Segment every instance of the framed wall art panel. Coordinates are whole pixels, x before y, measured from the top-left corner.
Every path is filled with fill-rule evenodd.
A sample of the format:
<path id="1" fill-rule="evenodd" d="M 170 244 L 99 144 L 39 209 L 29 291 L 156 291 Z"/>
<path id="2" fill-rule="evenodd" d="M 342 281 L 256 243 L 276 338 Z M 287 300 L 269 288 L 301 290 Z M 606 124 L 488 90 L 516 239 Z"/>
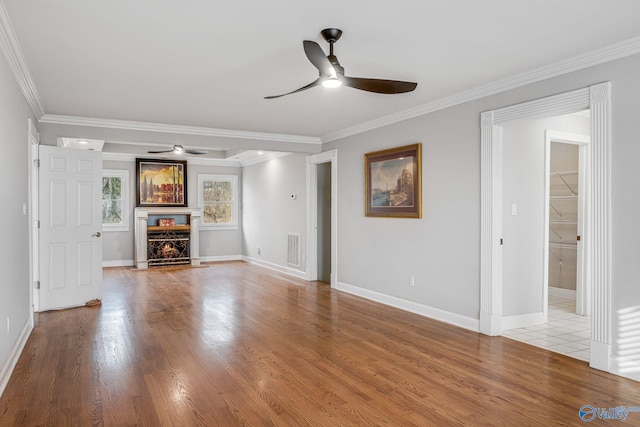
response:
<path id="1" fill-rule="evenodd" d="M 177 207 L 187 207 L 187 162 L 161 159 L 136 159 L 136 179 L 137 207 L 168 207 L 172 206 Z"/>
<path id="2" fill-rule="evenodd" d="M 365 154 L 365 215 L 369 217 L 387 217 L 422 218 L 421 162 L 422 158 L 421 143 L 411 145 L 394 148 Z"/>

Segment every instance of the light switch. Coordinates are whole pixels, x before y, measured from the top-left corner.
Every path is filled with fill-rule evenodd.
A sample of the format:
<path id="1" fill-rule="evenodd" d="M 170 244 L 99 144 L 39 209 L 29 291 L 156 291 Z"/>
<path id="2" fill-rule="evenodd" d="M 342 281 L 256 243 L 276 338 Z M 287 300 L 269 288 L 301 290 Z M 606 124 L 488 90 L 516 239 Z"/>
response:
<path id="1" fill-rule="evenodd" d="M 512 216 L 516 216 L 517 215 L 517 211 L 518 209 L 517 204 L 512 204 L 511 209 L 511 214 Z"/>

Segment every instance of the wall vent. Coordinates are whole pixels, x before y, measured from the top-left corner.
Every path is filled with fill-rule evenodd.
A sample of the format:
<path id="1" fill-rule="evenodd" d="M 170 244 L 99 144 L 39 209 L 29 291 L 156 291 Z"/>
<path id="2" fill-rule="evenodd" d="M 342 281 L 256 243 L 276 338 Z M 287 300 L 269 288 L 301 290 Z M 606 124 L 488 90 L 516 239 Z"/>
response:
<path id="1" fill-rule="evenodd" d="M 288 233 L 287 258 L 287 264 L 296 267 L 300 267 L 300 234 L 292 233 Z"/>

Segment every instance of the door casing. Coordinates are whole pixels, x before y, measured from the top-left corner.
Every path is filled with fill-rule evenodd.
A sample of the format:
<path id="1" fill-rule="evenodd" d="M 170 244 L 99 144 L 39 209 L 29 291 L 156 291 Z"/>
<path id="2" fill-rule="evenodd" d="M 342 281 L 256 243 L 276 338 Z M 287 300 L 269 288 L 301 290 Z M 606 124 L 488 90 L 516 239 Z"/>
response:
<path id="1" fill-rule="evenodd" d="M 318 280 L 318 270 L 317 266 L 318 252 L 318 226 L 317 203 L 318 198 L 317 189 L 317 165 L 324 163 L 331 162 L 331 278 L 330 283 L 332 288 L 336 288 L 338 281 L 338 225 L 337 221 L 338 205 L 338 161 L 337 148 L 314 155 L 308 156 L 306 160 L 307 164 L 306 168 L 307 172 L 307 237 L 308 235 L 306 263 L 307 280 L 312 281 Z"/>
<path id="2" fill-rule="evenodd" d="M 591 305 L 590 367 L 606 371 L 611 371 L 611 324 L 612 320 L 611 299 L 611 238 L 612 234 L 611 219 L 611 82 L 605 82 L 584 88 L 499 109 L 487 111 L 481 114 L 481 252 L 480 332 L 494 336 L 501 334 L 502 301 L 502 196 L 502 123 L 515 119 L 552 117 L 590 109 L 591 151 L 588 190 L 590 203 L 585 224 L 585 233 L 590 238 L 583 243 L 587 258 L 587 276 L 583 279 L 593 295 Z"/>

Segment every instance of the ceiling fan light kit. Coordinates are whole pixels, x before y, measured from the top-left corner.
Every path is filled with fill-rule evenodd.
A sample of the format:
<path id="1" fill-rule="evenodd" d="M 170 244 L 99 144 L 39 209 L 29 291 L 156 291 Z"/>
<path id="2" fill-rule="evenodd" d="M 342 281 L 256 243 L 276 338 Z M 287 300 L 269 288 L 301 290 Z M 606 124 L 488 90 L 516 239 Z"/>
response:
<path id="1" fill-rule="evenodd" d="M 336 88 L 342 85 L 342 81 L 336 77 L 329 77 L 324 80 L 323 79 L 322 85 L 327 88 Z"/>
<path id="2" fill-rule="evenodd" d="M 284 94 L 264 97 L 267 99 L 273 99 L 306 90 L 319 85 L 329 88 L 335 88 L 341 86 L 345 86 L 369 92 L 384 94 L 395 94 L 411 92 L 417 87 L 417 83 L 401 81 L 365 78 L 351 77 L 345 76 L 344 71 L 333 51 L 333 46 L 340 38 L 342 34 L 341 30 L 334 28 L 329 28 L 321 31 L 321 34 L 325 41 L 329 43 L 330 49 L 328 57 L 319 45 L 314 41 L 304 40 L 303 45 L 305 53 L 308 59 L 319 71 L 319 77 L 314 81 L 298 89 Z"/>

